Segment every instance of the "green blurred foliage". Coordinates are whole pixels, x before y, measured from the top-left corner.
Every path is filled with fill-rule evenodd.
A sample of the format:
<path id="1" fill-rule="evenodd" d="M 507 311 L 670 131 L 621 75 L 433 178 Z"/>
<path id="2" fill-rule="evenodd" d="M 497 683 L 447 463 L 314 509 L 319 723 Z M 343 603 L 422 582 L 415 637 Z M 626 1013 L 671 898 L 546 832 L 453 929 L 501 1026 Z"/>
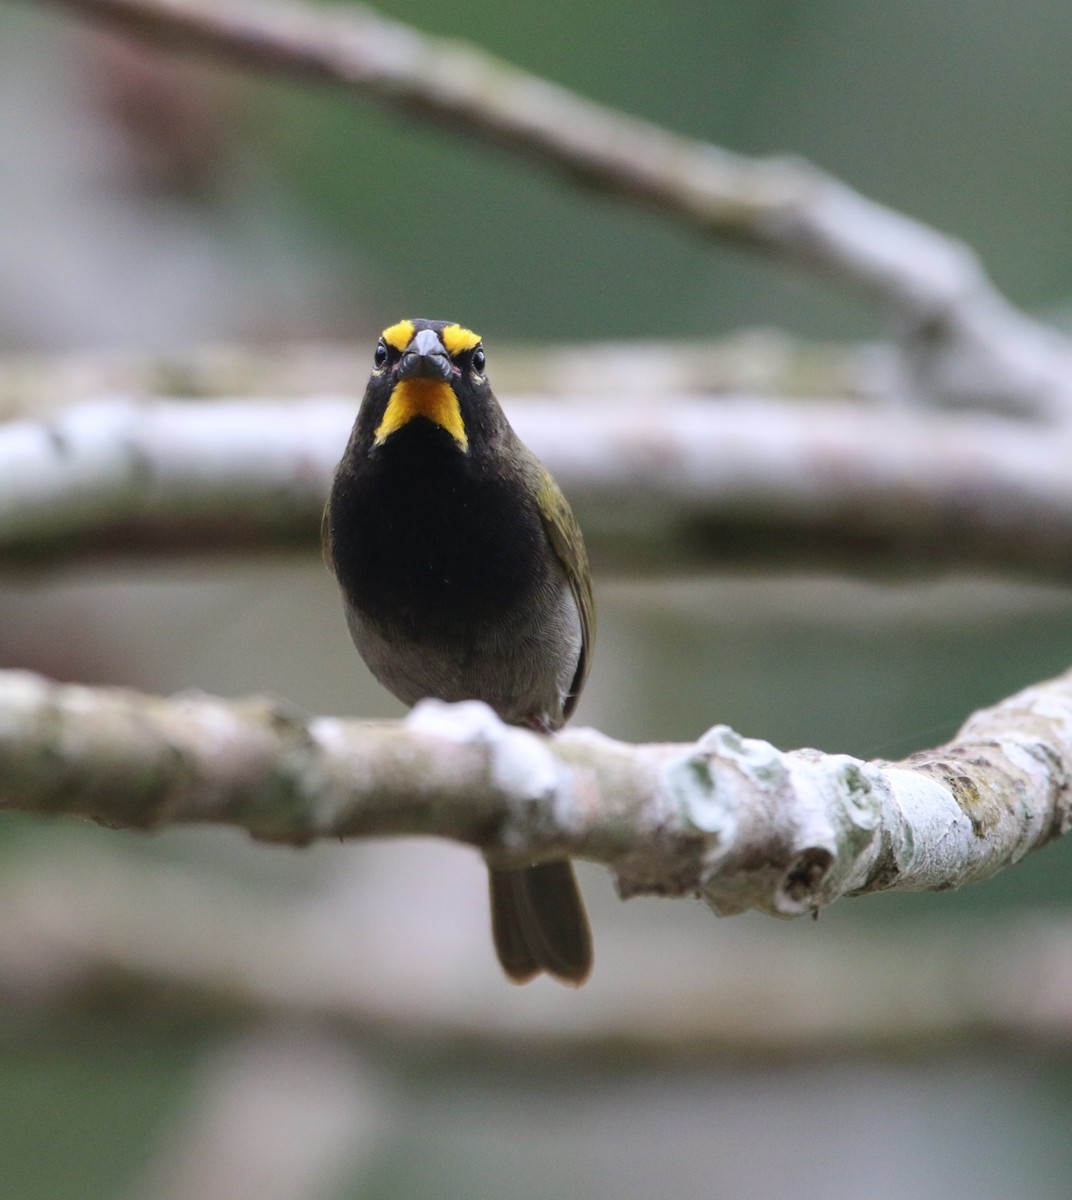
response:
<path id="1" fill-rule="evenodd" d="M 108 1200 L 122 1195 L 135 1169 L 157 1142 L 160 1119 L 181 1100 L 184 1072 L 204 1051 L 205 1030 L 183 1033 L 130 1021 L 98 1020 L 70 1021 L 44 1026 L 32 1020 L 21 1030 L 6 1029 L 0 1037 L 0 1055 L 4 1084 L 0 1091 L 0 1156 L 3 1194 L 25 1200 Z"/>

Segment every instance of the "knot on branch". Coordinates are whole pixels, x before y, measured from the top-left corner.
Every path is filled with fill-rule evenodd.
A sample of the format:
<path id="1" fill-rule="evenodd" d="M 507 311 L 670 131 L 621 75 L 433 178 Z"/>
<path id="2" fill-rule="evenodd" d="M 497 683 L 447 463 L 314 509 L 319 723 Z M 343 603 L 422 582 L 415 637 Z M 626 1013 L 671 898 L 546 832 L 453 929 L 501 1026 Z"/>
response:
<path id="1" fill-rule="evenodd" d="M 785 754 L 765 741 L 744 738 L 723 724 L 709 729 L 689 754 L 670 762 L 664 770 L 664 781 L 684 825 L 694 832 L 698 845 L 696 889 L 715 912 L 726 916 L 757 907 L 774 915 L 796 916 L 815 911 L 843 892 L 878 834 L 882 796 L 889 790 L 877 766 L 845 756 L 829 756 L 806 750 Z"/>

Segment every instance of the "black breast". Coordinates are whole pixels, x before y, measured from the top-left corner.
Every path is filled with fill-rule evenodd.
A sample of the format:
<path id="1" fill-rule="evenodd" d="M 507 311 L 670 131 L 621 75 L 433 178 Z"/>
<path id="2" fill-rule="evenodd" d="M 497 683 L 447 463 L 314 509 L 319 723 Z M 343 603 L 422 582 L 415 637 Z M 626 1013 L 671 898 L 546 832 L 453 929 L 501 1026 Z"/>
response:
<path id="1" fill-rule="evenodd" d="M 526 495 L 521 481 L 460 450 L 445 429 L 418 417 L 358 462 L 345 464 L 336 478 L 330 502 L 331 544 L 336 575 L 350 603 L 367 617 L 419 640 L 440 637 L 462 638 L 509 612 L 545 583 L 550 568 L 547 541 L 534 499 Z"/>

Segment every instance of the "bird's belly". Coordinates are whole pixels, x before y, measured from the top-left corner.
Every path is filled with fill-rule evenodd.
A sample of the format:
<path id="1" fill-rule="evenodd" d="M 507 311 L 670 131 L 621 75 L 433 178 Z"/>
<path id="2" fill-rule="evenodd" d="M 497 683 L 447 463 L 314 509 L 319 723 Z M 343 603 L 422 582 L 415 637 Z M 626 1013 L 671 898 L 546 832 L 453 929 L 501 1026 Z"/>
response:
<path id="1" fill-rule="evenodd" d="M 568 583 L 564 580 L 549 587 L 530 607 L 524 617 L 481 623 L 452 638 L 414 639 L 404 631 L 372 620 L 350 605 L 346 614 L 353 642 L 377 679 L 407 706 L 429 696 L 451 702 L 472 699 L 484 700 L 504 721 L 559 726 L 581 652 L 582 635 L 579 614 Z"/>

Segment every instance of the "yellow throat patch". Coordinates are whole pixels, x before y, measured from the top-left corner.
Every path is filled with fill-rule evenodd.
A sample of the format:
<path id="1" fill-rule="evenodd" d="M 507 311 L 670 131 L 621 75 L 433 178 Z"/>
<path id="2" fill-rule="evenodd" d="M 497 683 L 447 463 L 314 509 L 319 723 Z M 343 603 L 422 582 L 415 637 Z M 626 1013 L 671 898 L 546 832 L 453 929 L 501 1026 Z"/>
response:
<path id="1" fill-rule="evenodd" d="M 446 430 L 464 452 L 468 450 L 468 441 L 457 397 L 448 382 L 436 379 L 414 378 L 400 381 L 393 390 L 382 418 L 375 432 L 375 444 L 380 445 L 392 434 L 416 417 L 425 417 Z"/>

